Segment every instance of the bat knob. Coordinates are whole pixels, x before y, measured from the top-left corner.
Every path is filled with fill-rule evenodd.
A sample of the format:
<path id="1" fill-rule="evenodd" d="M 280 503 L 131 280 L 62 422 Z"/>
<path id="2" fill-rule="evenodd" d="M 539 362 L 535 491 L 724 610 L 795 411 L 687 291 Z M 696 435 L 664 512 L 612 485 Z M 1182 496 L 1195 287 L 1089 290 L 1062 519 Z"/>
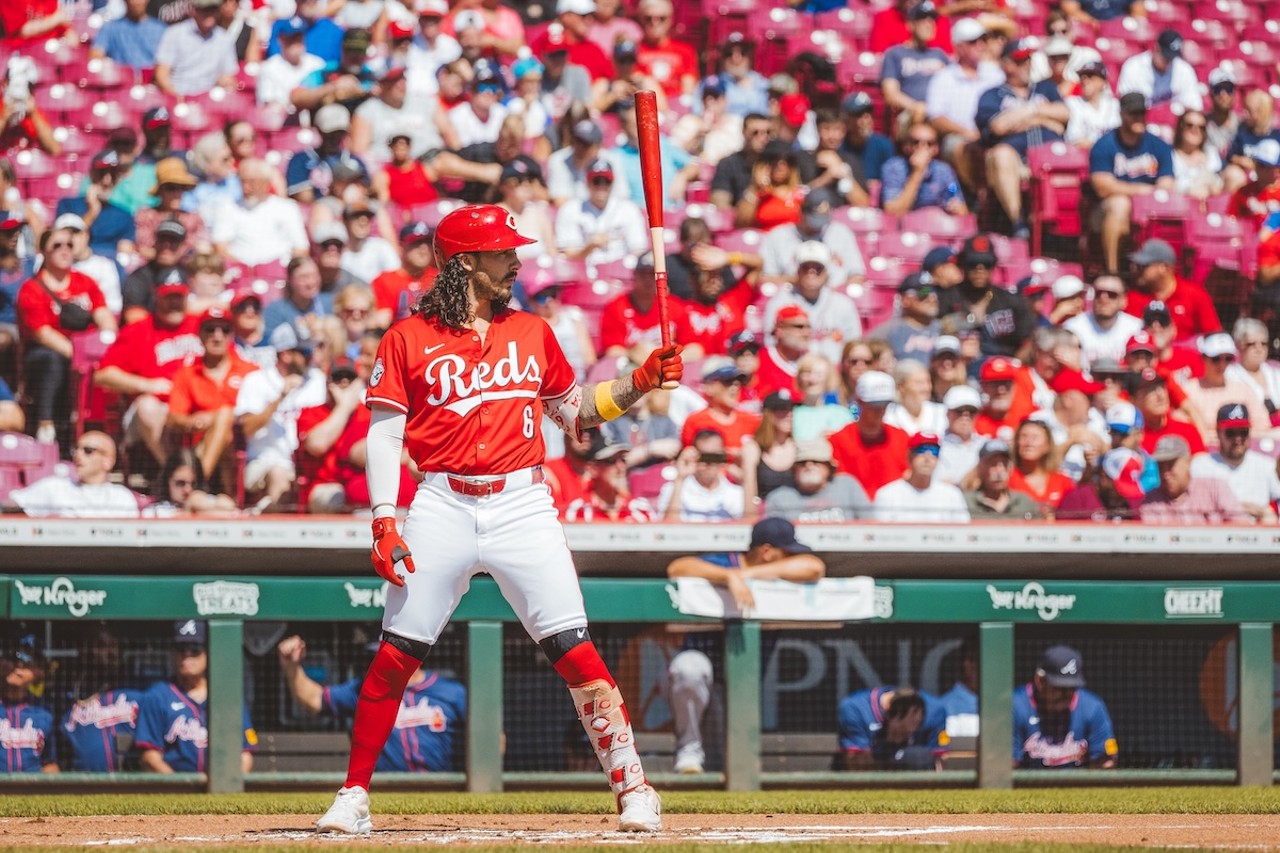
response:
<path id="1" fill-rule="evenodd" d="M 680 383 L 674 380 L 667 380 L 662 383 L 661 388 L 669 391 L 674 390 L 680 387 Z"/>

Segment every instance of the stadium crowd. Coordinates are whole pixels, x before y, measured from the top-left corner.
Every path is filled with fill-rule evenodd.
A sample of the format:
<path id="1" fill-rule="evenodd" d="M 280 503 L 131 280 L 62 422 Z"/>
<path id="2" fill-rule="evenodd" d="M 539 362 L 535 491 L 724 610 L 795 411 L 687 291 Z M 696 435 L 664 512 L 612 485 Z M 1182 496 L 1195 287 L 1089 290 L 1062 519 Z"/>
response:
<path id="1" fill-rule="evenodd" d="M 1185 3 L 1011 0 L 672 4 L 671 0 L 558 0 L 540 21 L 535 5 L 494 0 L 11 0 L 0 11 L 0 49 L 5 57 L 0 175 L 0 504 L 31 515 L 118 516 L 350 511 L 367 505 L 364 398 L 380 337 L 433 283 L 432 226 L 461 202 L 497 202 L 530 238 L 514 301 L 548 321 L 581 380 L 613 378 L 662 338 L 642 187 L 634 93 L 659 93 L 673 339 L 684 346 L 687 385 L 653 393 L 626 415 L 575 441 L 546 428 L 548 484 L 566 521 L 709 521 L 782 516 L 794 521 L 1138 520 L 1163 524 L 1277 523 L 1280 369 L 1273 364 L 1280 290 L 1280 138 L 1268 85 L 1279 79 L 1258 7 L 1233 1 L 1193 5 L 1196 24 L 1187 32 Z M 400 498 L 406 507 L 421 475 L 405 457 Z"/>

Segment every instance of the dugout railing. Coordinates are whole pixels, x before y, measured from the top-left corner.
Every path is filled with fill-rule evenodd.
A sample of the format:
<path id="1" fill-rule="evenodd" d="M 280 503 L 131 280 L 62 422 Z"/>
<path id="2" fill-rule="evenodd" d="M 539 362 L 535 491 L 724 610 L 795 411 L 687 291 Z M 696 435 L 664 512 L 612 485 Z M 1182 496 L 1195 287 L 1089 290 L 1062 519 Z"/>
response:
<path id="1" fill-rule="evenodd" d="M 730 790 L 813 785 L 975 785 L 986 788 L 1044 784 L 1219 783 L 1268 786 L 1274 779 L 1274 619 L 1280 611 L 1280 582 L 990 580 L 934 581 L 878 580 L 875 617 L 867 623 L 833 627 L 867 636 L 908 626 L 962 625 L 977 647 L 981 709 L 974 769 L 933 772 L 769 772 L 762 768 L 761 665 L 762 624 L 748 619 L 723 622 L 724 771 L 693 776 L 659 775 L 658 783 L 725 787 Z M 1097 649 L 1107 649 L 1108 630 L 1148 636 L 1148 646 L 1195 631 L 1209 631 L 1232 646 L 1218 679 L 1231 686 L 1227 704 L 1235 766 L 1056 771 L 1012 769 L 1011 692 L 1028 677 L 1024 641 L 1015 654 L 1015 630 L 1046 636 L 1045 629 L 1084 638 L 1098 634 Z M 368 622 L 378 617 L 385 590 L 378 579 L 224 576 L 170 578 L 87 575 L 17 575 L 0 577 L 0 613 L 9 621 L 54 624 L 91 620 L 123 623 L 194 618 L 208 621 L 210 666 L 209 773 L 170 779 L 220 792 L 244 790 L 246 780 L 239 763 L 241 709 L 245 683 L 243 648 L 247 623 L 277 621 L 320 623 Z M 415 786 L 445 786 L 479 792 L 521 787 L 599 784 L 599 773 L 504 771 L 504 631 L 519 630 L 514 615 L 490 578 L 477 578 L 453 617 L 465 652 L 460 674 L 469 692 L 465 737 L 465 765 L 460 772 L 383 777 L 386 783 Z M 582 582 L 589 618 L 597 627 L 618 623 L 705 625 L 710 621 L 678 612 L 666 581 L 586 578 Z M 340 774 L 253 772 L 251 785 L 326 785 L 340 782 Z M 104 777 L 65 774 L 0 777 L 2 785 L 37 790 L 46 785 L 103 783 Z M 111 780 L 155 783 L 155 776 Z M 1163 710 L 1153 705 L 1149 712 L 1155 721 Z"/>

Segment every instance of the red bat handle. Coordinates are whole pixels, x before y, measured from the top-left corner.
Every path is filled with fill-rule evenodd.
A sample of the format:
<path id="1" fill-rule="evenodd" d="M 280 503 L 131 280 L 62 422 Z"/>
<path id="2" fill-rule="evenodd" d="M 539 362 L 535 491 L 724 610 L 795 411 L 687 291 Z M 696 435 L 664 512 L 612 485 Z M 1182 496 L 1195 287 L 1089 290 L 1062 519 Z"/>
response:
<path id="1" fill-rule="evenodd" d="M 667 277 L 665 259 L 664 216 L 664 200 L 659 132 L 659 121 L 656 94 L 648 90 L 636 92 L 635 104 L 642 180 L 649 222 L 654 262 L 656 288 L 663 347 L 669 347 L 672 343 L 669 317 Z"/>

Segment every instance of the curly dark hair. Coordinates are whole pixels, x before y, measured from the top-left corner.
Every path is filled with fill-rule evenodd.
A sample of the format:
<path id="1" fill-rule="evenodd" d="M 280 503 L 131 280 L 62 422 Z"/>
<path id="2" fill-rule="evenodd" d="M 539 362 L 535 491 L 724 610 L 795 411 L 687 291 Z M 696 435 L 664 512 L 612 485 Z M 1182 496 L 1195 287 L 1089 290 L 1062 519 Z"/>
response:
<path id="1" fill-rule="evenodd" d="M 437 317 L 444 326 L 455 329 L 462 329 L 475 319 L 469 301 L 469 275 L 456 254 L 443 266 L 430 289 L 419 298 L 412 309 L 412 313 L 430 317 Z M 492 300 L 495 311 L 505 308 L 507 301 Z"/>

